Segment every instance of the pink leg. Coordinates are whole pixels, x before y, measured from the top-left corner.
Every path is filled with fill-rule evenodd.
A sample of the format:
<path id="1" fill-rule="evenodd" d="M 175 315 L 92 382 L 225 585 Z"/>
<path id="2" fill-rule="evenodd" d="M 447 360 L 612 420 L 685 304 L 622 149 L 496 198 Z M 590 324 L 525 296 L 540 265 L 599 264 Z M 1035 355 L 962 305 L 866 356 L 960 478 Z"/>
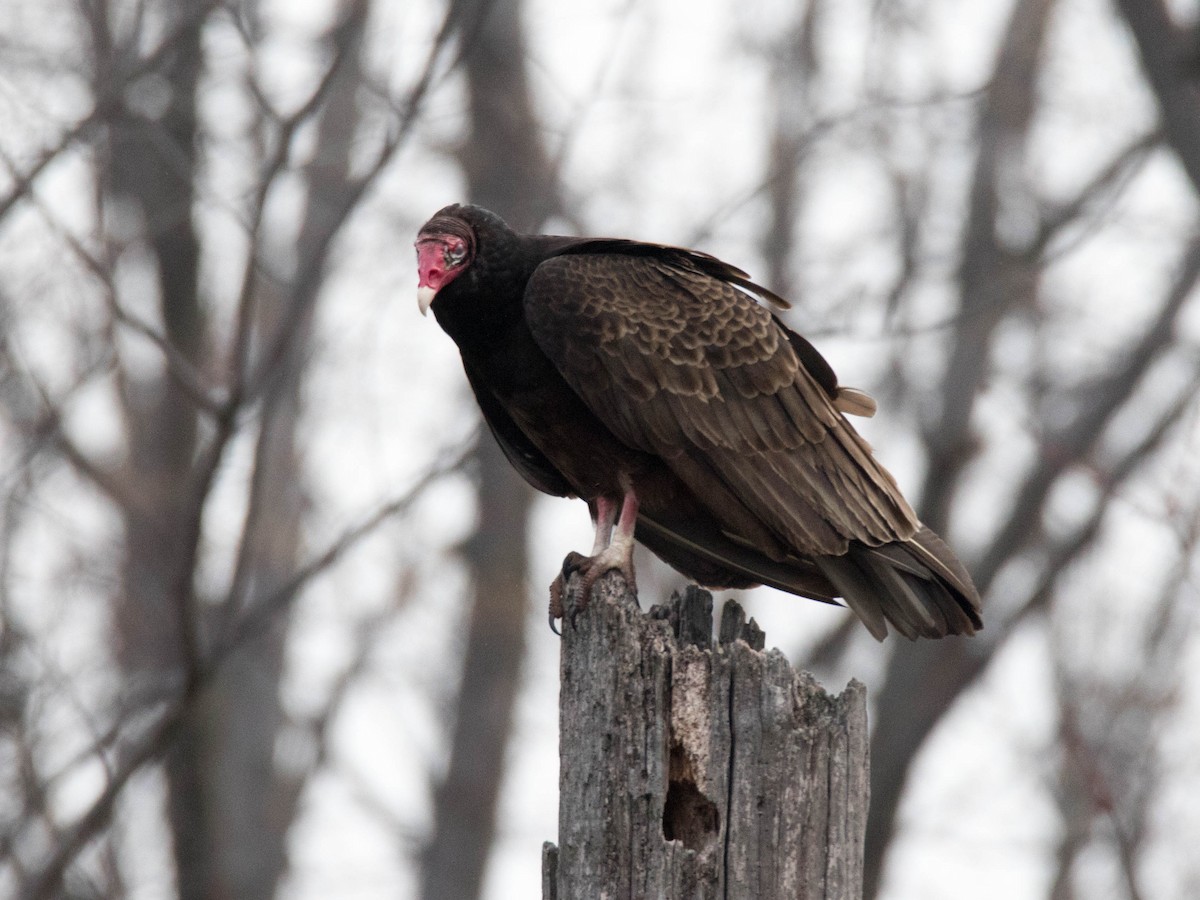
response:
<path id="1" fill-rule="evenodd" d="M 632 555 L 634 543 L 634 533 L 640 504 L 632 487 L 628 487 L 625 492 L 621 508 L 620 516 L 616 524 L 616 533 L 610 540 L 608 544 L 608 551 L 616 550 L 615 557 L 622 564 L 613 567 L 632 572 Z"/>
<path id="2" fill-rule="evenodd" d="M 610 544 L 613 525 L 617 517 L 618 506 L 612 498 L 605 496 L 599 496 L 596 501 L 596 515 L 594 544 L 591 552 L 592 556 L 599 555 Z"/>
<path id="3" fill-rule="evenodd" d="M 616 570 L 621 572 L 630 586 L 636 588 L 632 557 L 635 542 L 634 535 L 640 501 L 629 485 L 621 502 L 619 519 L 617 515 L 617 502 L 611 497 L 597 498 L 595 543 L 590 558 L 573 552 L 564 561 L 562 571 L 550 587 L 550 622 L 553 630 L 555 620 L 563 617 L 568 604 L 572 621 L 590 602 L 592 588 L 597 580 L 607 572 Z"/>

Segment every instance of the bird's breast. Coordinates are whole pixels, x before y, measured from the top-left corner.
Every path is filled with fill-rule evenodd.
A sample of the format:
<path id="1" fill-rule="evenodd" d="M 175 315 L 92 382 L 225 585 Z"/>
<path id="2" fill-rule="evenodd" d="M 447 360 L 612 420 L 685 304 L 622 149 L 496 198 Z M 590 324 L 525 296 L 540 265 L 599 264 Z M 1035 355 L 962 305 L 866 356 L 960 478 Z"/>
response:
<path id="1" fill-rule="evenodd" d="M 601 494 L 621 495 L 623 480 L 637 478 L 659 463 L 656 459 L 619 441 L 570 386 L 529 335 L 528 341 L 518 338 L 505 342 L 502 349 L 477 362 L 485 374 L 484 382 L 512 421 L 561 473 L 579 496 L 589 500 Z"/>

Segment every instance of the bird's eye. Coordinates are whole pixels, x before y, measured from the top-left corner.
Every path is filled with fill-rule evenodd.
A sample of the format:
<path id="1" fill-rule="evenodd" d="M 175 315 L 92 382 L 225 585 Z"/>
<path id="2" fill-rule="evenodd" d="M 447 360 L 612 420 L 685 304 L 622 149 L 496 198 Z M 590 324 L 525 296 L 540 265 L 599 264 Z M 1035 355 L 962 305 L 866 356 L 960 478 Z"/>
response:
<path id="1" fill-rule="evenodd" d="M 449 267 L 455 267 L 461 264 L 465 259 L 467 255 L 467 246 L 461 242 L 447 247 L 443 256 L 445 264 Z"/>

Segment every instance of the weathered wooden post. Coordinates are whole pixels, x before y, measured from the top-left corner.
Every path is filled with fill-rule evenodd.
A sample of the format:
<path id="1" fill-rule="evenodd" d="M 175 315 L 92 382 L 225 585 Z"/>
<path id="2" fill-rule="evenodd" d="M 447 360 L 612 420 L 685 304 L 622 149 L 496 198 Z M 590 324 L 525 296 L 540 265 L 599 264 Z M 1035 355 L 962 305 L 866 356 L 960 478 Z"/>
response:
<path id="1" fill-rule="evenodd" d="M 696 587 L 643 615 L 619 573 L 610 573 L 599 583 L 590 606 L 572 626 L 565 623 L 561 661 L 559 845 L 545 844 L 543 856 L 543 900 L 754 898 L 760 900 L 811 898 L 861 900 L 868 787 L 865 688 L 853 681 L 839 697 L 829 696 L 807 673 L 796 673 L 779 651 L 762 652 L 763 634 L 735 603 L 726 605 L 716 646 L 712 642 L 712 597 Z"/>

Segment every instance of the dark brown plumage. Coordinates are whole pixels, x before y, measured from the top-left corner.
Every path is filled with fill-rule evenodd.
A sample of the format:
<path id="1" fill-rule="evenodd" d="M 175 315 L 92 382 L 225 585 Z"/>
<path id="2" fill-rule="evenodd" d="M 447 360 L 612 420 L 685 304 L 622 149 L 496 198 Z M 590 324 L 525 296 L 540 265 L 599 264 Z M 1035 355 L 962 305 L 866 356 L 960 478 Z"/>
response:
<path id="1" fill-rule="evenodd" d="M 678 571 L 711 588 L 742 588 L 762 584 L 829 603 L 842 597 L 878 639 L 887 635 L 887 623 L 909 638 L 973 633 L 982 626 L 978 596 L 964 568 L 940 539 L 920 523 L 893 480 L 842 413 L 873 414 L 875 404 L 863 393 L 838 386 L 833 370 L 813 347 L 749 294 L 784 307 L 787 302 L 750 281 L 746 273 L 704 253 L 626 240 L 519 235 L 486 209 L 455 205 L 442 209 L 420 231 L 417 243 L 422 312 L 429 308 L 456 343 L 484 417 L 507 457 L 530 483 L 546 493 L 587 499 L 598 529 L 592 557 L 570 556 L 565 570 L 584 573 L 583 603 L 592 580 L 615 567 L 630 576 L 633 535 Z M 551 590 L 561 612 L 562 578 Z"/>

